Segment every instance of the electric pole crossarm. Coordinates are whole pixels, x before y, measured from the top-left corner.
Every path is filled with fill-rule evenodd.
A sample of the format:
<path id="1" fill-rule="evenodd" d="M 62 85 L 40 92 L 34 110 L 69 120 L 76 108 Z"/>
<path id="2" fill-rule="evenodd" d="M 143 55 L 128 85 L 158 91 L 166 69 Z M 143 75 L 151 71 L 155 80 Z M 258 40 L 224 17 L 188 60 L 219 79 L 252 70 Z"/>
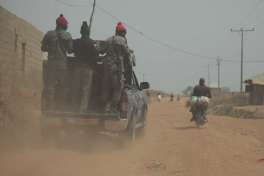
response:
<path id="1" fill-rule="evenodd" d="M 255 31 L 255 28 L 247 29 L 242 28 L 238 29 L 232 29 L 229 31 L 234 32 L 250 32 Z"/>

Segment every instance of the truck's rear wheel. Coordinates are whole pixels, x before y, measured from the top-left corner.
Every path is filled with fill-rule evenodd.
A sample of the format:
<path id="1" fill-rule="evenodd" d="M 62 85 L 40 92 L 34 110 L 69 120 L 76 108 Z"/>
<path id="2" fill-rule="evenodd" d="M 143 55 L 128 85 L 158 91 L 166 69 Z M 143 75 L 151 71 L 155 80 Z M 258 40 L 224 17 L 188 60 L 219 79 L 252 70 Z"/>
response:
<path id="1" fill-rule="evenodd" d="M 134 118 L 131 118 L 125 131 L 121 132 L 119 135 L 118 145 L 123 148 L 128 146 L 136 140 L 136 127 Z"/>
<path id="2" fill-rule="evenodd" d="M 40 121 L 41 133 L 42 137 L 42 141 L 43 145 L 52 147 L 55 146 L 57 147 L 59 143 L 59 132 L 57 128 L 56 127 L 56 126 L 50 124 L 48 121 L 47 117 L 43 116 L 42 116 Z"/>
<path id="3" fill-rule="evenodd" d="M 133 142 L 135 141 L 137 137 L 143 137 L 145 134 L 146 119 L 144 118 L 143 117 L 141 121 L 137 121 L 137 117 L 136 119 L 135 116 L 133 116 L 130 121 L 128 125 L 128 134 L 129 140 Z"/>
<path id="4" fill-rule="evenodd" d="M 133 117 L 130 122 L 129 129 L 128 128 L 129 132 L 128 130 L 129 139 L 132 143 L 133 142 L 136 140 L 136 130 L 137 132 L 136 125 L 136 121 L 134 117 Z"/>
<path id="5" fill-rule="evenodd" d="M 137 133 L 138 137 L 143 138 L 144 137 L 146 132 L 145 125 L 137 129 Z"/>

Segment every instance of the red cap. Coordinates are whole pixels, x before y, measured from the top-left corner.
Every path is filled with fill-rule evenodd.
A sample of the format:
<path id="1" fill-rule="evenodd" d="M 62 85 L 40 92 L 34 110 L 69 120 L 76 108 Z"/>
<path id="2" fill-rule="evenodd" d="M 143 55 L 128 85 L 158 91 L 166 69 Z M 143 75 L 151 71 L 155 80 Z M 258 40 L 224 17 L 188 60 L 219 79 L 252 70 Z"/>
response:
<path id="1" fill-rule="evenodd" d="M 63 27 L 67 27 L 68 26 L 68 22 L 66 18 L 61 14 L 56 20 L 56 23 L 62 25 Z"/>
<path id="2" fill-rule="evenodd" d="M 126 32 L 126 29 L 122 22 L 119 22 L 116 27 L 116 31 L 121 32 Z"/>

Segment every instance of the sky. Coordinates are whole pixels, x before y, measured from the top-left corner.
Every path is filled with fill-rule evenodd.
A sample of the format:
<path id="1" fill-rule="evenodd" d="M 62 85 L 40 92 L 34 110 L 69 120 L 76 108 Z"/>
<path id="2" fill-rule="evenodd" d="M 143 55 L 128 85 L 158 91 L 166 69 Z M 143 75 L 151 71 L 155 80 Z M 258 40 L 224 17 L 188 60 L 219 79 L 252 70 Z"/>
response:
<path id="1" fill-rule="evenodd" d="M 219 57 L 224 60 L 221 64 L 221 86 L 225 87 L 229 87 L 233 90 L 239 90 L 240 86 L 240 49 L 241 35 L 230 31 L 230 29 L 250 28 L 254 27 L 256 31 L 245 33 L 244 55 L 247 62 L 244 66 L 244 78 L 247 79 L 264 72 L 264 0 L 110 0 L 97 0 L 98 7 L 95 12 L 94 22 L 92 26 L 92 39 L 103 40 L 114 34 L 115 25 L 119 20 L 127 24 L 128 32 L 127 36 L 130 48 L 135 51 L 137 61 L 136 72 L 140 81 L 146 81 L 150 82 L 152 88 L 176 93 L 181 91 L 188 86 L 196 84 L 199 78 L 203 77 L 208 80 L 208 70 L 210 70 L 210 84 L 214 86 L 217 85 L 217 73 L 216 58 Z M 0 5 L 11 11 L 13 13 L 31 23 L 45 33 L 55 27 L 55 21 L 59 14 L 63 13 L 69 21 L 69 31 L 74 38 L 78 38 L 82 21 L 89 19 L 92 8 L 91 4 L 93 0 L 0 0 Z M 233 60 L 229 63 L 225 60 Z M 251 61 L 257 61 L 262 61 L 258 63 Z"/>

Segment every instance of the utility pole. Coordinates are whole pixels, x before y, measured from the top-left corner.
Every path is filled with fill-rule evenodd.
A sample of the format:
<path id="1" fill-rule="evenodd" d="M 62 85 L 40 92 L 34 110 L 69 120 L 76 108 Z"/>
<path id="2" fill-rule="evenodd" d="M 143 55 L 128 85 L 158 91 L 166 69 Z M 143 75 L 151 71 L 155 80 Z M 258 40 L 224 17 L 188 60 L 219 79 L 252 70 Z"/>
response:
<path id="1" fill-rule="evenodd" d="M 217 57 L 217 61 L 218 73 L 218 88 L 220 91 L 221 85 L 220 72 L 221 63 L 222 59 L 219 57 Z"/>
<path id="2" fill-rule="evenodd" d="M 93 5 L 93 6 L 90 18 L 89 23 L 89 38 L 91 34 L 91 30 L 94 16 L 96 4 L 96 0 L 94 0 Z"/>
<path id="3" fill-rule="evenodd" d="M 244 33 L 247 32 L 251 32 L 255 31 L 255 28 L 248 29 L 244 29 L 242 26 L 240 29 L 231 29 L 231 32 L 240 32 L 241 34 L 241 68 L 240 83 L 240 91 L 242 94 L 243 90 L 243 70 L 244 62 L 243 64 L 244 60 Z"/>
<path id="4" fill-rule="evenodd" d="M 210 64 L 208 64 L 208 84 L 209 88 L 211 83 L 210 82 Z"/>

